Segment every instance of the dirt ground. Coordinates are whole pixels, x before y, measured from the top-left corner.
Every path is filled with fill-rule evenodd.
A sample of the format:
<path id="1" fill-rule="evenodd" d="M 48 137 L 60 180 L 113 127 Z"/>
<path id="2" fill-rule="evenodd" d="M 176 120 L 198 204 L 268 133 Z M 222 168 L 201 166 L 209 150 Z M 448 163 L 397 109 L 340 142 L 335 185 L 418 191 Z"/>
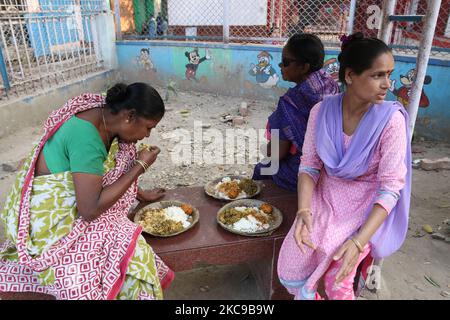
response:
<path id="1" fill-rule="evenodd" d="M 440 240 L 434 239 L 421 228 L 428 223 L 435 231 L 444 226 L 443 221 L 450 218 L 450 170 L 432 171 L 414 169 L 409 231 L 403 247 L 396 253 L 384 261 L 382 272 L 382 288 L 375 294 L 365 291 L 360 299 L 450 299 L 450 243 Z M 167 138 L 166 134 L 178 128 L 186 129 L 192 134 L 195 121 L 201 120 L 205 128 L 214 128 L 224 132 L 232 127 L 231 123 L 223 123 L 220 117 L 224 114 L 237 115 L 241 102 L 246 101 L 249 107 L 250 113 L 245 119 L 246 123 L 240 127 L 244 129 L 252 128 L 261 129 L 265 127 L 267 116 L 275 109 L 276 101 L 245 100 L 237 97 L 225 97 L 212 94 L 179 92 L 177 96 L 171 95 L 166 105 L 167 111 L 166 115 L 146 143 L 157 145 L 163 150 L 155 164 L 140 180 L 140 185 L 145 188 L 161 187 L 172 188 L 179 186 L 202 186 L 209 180 L 228 174 L 252 175 L 253 164 L 216 165 L 196 164 L 174 165 L 170 151 L 180 145 Z M 261 299 L 255 281 L 246 266 L 206 266 L 177 274 L 176 279 L 164 295 L 168 299 Z M 15 134 L 0 138 L 0 208 L 2 208 L 7 194 L 14 180 L 17 163 L 25 157 L 42 133 L 39 125 L 34 127 L 18 128 Z M 450 155 L 450 144 L 419 140 L 413 144 L 417 152 L 412 155 L 414 159 L 425 158 L 434 159 Z M 0 239 L 3 231 L 0 225 Z M 432 278 L 433 285 L 428 279 Z"/>

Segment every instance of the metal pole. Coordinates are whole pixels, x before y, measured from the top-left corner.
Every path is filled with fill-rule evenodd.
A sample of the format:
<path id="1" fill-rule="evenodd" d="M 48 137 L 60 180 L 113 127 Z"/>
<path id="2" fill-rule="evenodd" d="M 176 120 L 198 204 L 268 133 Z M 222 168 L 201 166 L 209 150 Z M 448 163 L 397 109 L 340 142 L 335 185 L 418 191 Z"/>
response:
<path id="1" fill-rule="evenodd" d="M 389 45 L 392 32 L 393 23 L 390 21 L 389 16 L 393 15 L 395 10 L 396 0 L 384 0 L 383 5 L 383 13 L 381 26 L 379 31 L 378 38 L 387 44 Z"/>
<path id="2" fill-rule="evenodd" d="M 10 74 L 12 78 L 14 75 L 14 70 L 13 66 L 11 62 L 12 61 L 10 56 L 9 54 L 9 50 L 7 46 L 7 43 L 5 39 L 5 33 L 2 26 L 3 22 L 1 22 L 0 25 L 0 32 L 2 40 L 3 46 L 8 64 L 10 69 Z M 0 45 L 0 49 L 1 51 L 1 47 Z M 2 57 L 3 59 L 3 55 L 2 53 Z M 6 26 L 6 21 L 5 24 Z M 8 83 L 9 85 L 9 80 Z M 7 77 L 6 79 L 8 79 Z"/>
<path id="3" fill-rule="evenodd" d="M 228 43 L 229 41 L 229 30 L 230 6 L 230 0 L 223 0 L 223 41 L 224 43 Z"/>
<path id="4" fill-rule="evenodd" d="M 275 16 L 275 0 L 274 0 L 272 1 L 271 2 L 271 9 L 270 26 L 272 30 L 273 28 Z"/>
<path id="5" fill-rule="evenodd" d="M 417 11 L 419 3 L 420 0 L 412 0 L 411 5 L 410 3 L 409 14 L 412 15 L 417 15 Z M 410 27 L 412 26 L 414 22 L 409 22 L 408 25 L 408 27 Z"/>
<path id="6" fill-rule="evenodd" d="M 116 36 L 117 40 L 121 40 L 122 38 L 121 28 L 120 15 L 120 1 L 118 0 L 114 0 L 114 8 L 115 20 L 116 32 Z"/>
<path id="7" fill-rule="evenodd" d="M 93 40 L 92 38 L 94 53 L 96 57 L 97 66 L 99 67 L 101 66 L 101 62 L 100 61 L 102 60 L 101 53 L 99 47 L 99 42 L 98 31 L 97 26 L 94 19 L 98 19 L 99 18 L 96 14 L 95 18 L 91 16 L 90 22 L 90 26 Z"/>
<path id="8" fill-rule="evenodd" d="M 25 77 L 25 75 L 22 64 L 21 59 L 20 51 L 18 47 L 18 40 L 16 39 L 15 32 L 11 19 L 9 19 L 9 22 L 11 33 L 13 37 L 13 41 L 15 49 L 17 56 L 17 58 L 21 74 L 21 78 L 24 79 Z"/>
<path id="9" fill-rule="evenodd" d="M 427 13 L 425 17 L 423 37 L 419 43 L 419 50 L 416 65 L 416 76 L 411 89 L 411 94 L 407 108 L 410 118 L 410 126 L 411 140 L 413 134 L 415 122 L 417 117 L 418 109 L 423 87 L 423 83 L 425 78 L 427 66 L 429 59 L 435 29 L 441 4 L 441 0 L 428 0 Z"/>
<path id="10" fill-rule="evenodd" d="M 2 77 L 3 81 L 3 85 L 5 89 L 6 93 L 10 88 L 10 83 L 8 77 L 7 70 L 3 55 L 2 49 L 0 46 L 0 73 Z M 5 46 L 5 50 L 9 50 L 6 48 Z"/>
<path id="11" fill-rule="evenodd" d="M 230 0 L 223 0 L 223 41 L 224 43 L 228 43 L 230 40 Z"/>
<path id="12" fill-rule="evenodd" d="M 352 34 L 353 33 L 354 21 L 355 16 L 356 4 L 357 0 L 351 0 L 349 15 L 349 18 L 347 26 L 347 32 L 348 34 Z"/>

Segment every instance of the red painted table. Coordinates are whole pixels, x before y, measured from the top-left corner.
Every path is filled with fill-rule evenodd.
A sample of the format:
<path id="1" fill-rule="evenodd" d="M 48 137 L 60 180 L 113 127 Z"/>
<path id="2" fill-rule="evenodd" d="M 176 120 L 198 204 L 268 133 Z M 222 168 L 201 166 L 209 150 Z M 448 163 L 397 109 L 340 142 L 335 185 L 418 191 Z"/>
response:
<path id="1" fill-rule="evenodd" d="M 261 237 L 250 237 L 242 236 L 228 232 L 218 225 L 216 218 L 218 210 L 227 203 L 211 198 L 205 194 L 203 187 L 186 187 L 169 190 L 163 200 L 175 200 L 189 203 L 198 209 L 200 213 L 199 222 L 192 228 L 186 232 L 176 236 L 167 238 L 159 238 L 143 233 L 144 237 L 158 255 L 176 272 L 193 269 L 203 263 L 215 265 L 228 265 L 246 263 L 250 268 L 263 295 L 267 299 L 293 299 L 279 282 L 277 275 L 277 260 L 280 247 L 294 220 L 297 206 L 297 194 L 285 190 L 278 187 L 271 181 L 264 181 L 262 192 L 254 198 L 267 202 L 281 210 L 283 214 L 283 221 L 280 227 L 269 236 Z M 138 210 L 147 204 L 141 202 L 130 215 L 130 220 Z"/>

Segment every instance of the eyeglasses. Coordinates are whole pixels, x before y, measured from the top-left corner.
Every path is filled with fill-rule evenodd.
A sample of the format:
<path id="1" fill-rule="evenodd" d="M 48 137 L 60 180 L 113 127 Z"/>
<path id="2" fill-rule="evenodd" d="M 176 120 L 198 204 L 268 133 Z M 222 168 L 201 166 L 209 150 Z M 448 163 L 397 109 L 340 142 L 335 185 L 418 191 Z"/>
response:
<path id="1" fill-rule="evenodd" d="M 280 64 L 279 65 L 280 69 L 282 67 L 287 67 L 293 62 L 297 62 L 297 60 L 295 59 L 291 59 L 283 57 L 282 56 L 282 60 Z"/>

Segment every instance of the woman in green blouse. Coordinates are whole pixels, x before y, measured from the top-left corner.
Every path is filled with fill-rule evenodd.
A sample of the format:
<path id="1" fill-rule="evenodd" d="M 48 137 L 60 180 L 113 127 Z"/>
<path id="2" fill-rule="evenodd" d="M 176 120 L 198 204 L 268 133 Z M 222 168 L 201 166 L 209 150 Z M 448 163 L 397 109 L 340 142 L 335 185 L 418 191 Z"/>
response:
<path id="1" fill-rule="evenodd" d="M 155 201 L 165 195 L 163 189 L 142 190 L 137 187 L 137 178 L 152 165 L 160 151 L 157 147 L 137 151 L 135 145 L 137 141 L 150 136 L 150 132 L 162 119 L 165 109 L 163 101 L 155 89 L 144 83 L 134 83 L 130 85 L 118 84 L 108 90 L 106 99 L 97 94 L 83 94 L 68 101 L 66 105 L 52 113 L 44 126 L 45 134 L 26 160 L 8 197 L 1 217 L 6 227 L 7 241 L 0 249 L 0 291 L 31 291 L 51 294 L 61 299 L 162 299 L 162 290 L 173 278 L 173 272 L 156 256 L 140 234 L 141 229 L 126 218 L 134 200 Z"/>

